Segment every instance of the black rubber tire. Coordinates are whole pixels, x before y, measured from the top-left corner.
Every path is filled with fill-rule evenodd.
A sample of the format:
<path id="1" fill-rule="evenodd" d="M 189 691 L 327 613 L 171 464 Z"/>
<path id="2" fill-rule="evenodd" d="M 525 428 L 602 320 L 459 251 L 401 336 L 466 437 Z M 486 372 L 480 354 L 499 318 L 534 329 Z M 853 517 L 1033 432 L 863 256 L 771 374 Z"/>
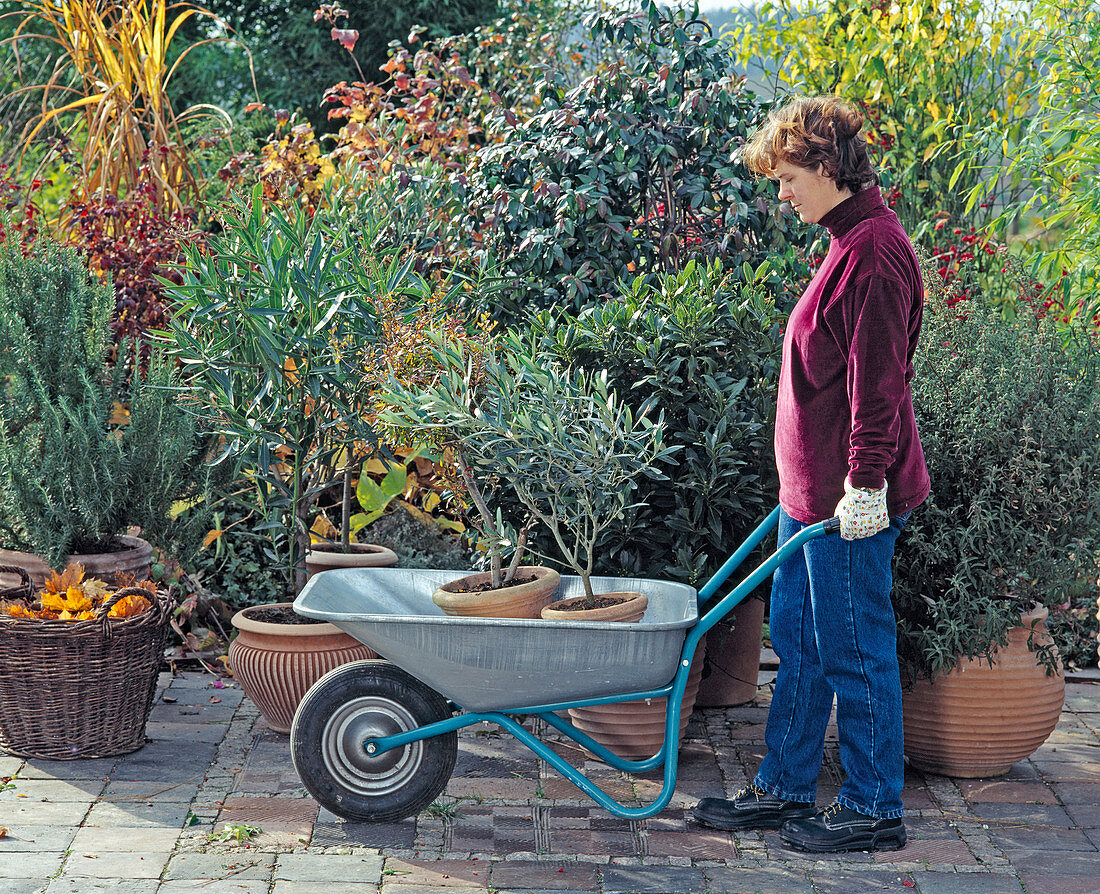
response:
<path id="1" fill-rule="evenodd" d="M 325 675 L 308 691 L 296 711 L 291 730 L 292 761 L 306 789 L 323 806 L 344 819 L 368 822 L 394 822 L 416 814 L 434 801 L 450 779 L 457 758 L 457 731 L 435 736 L 371 757 L 361 745 L 369 737 L 414 729 L 451 716 L 450 704 L 438 693 L 403 670 L 383 660 L 364 660 L 340 666 Z"/>

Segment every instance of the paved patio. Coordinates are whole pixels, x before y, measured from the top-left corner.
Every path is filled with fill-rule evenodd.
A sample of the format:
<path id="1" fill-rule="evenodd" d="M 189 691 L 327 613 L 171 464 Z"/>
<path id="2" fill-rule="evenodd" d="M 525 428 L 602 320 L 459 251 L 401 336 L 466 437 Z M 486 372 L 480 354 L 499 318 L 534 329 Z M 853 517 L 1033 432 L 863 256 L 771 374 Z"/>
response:
<path id="1" fill-rule="evenodd" d="M 659 817 L 638 823 L 620 820 L 595 807 L 508 735 L 487 726 L 462 732 L 458 765 L 439 812 L 392 825 L 346 823 L 320 807 L 301 789 L 289 756 L 289 738 L 271 731 L 238 689 L 201 673 L 163 676 L 144 749 L 119 759 L 61 762 L 27 760 L 0 754 L 0 777 L 15 777 L 0 793 L 0 821 L 9 831 L 0 840 L 0 894 L 163 894 L 193 890 L 210 894 L 366 894 L 590 892 L 594 894 L 845 894 L 889 890 L 939 894 L 1100 894 L 1100 673 L 1071 678 L 1060 724 L 1045 746 L 1002 778 L 969 781 L 909 773 L 904 794 L 909 843 L 903 851 L 815 859 L 784 849 L 775 833 L 726 834 L 692 825 L 688 810 L 700 796 L 734 791 L 750 778 L 761 755 L 770 688 L 766 671 L 756 700 L 738 708 L 697 710 L 687 731 L 675 801 Z M 561 743 L 561 752 L 621 799 L 649 800 L 661 786 L 656 776 L 622 776 Z M 834 745 L 829 745 L 818 798 L 825 803 L 837 790 L 841 772 Z M 228 825 L 248 825 L 262 830 L 249 842 L 210 840 Z"/>

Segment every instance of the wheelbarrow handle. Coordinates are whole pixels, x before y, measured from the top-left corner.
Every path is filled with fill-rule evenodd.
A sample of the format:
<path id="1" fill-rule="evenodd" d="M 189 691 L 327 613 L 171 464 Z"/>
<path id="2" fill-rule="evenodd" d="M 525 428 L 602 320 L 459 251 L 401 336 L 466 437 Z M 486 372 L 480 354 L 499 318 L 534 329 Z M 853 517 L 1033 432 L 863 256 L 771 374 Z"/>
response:
<path id="1" fill-rule="evenodd" d="M 778 508 L 769 517 L 745 542 L 739 550 L 707 584 L 699 594 L 700 606 L 700 620 L 689 633 L 685 642 L 685 652 L 690 658 L 699 639 L 720 620 L 728 614 L 785 561 L 802 548 L 803 544 L 819 537 L 840 532 L 840 521 L 835 517 L 803 528 L 783 544 L 740 582 L 736 587 L 704 613 L 701 607 L 730 575 L 753 548 L 758 545 L 778 522 Z"/>
<path id="2" fill-rule="evenodd" d="M 777 506 L 769 515 L 749 536 L 735 552 L 698 592 L 698 604 L 700 611 L 721 586 L 743 563 L 748 556 L 765 538 L 773 530 L 777 527 L 781 508 Z M 810 537 L 840 532 L 840 517 L 834 517 L 819 523 L 820 530 Z M 810 526 L 816 530 L 818 526 Z"/>

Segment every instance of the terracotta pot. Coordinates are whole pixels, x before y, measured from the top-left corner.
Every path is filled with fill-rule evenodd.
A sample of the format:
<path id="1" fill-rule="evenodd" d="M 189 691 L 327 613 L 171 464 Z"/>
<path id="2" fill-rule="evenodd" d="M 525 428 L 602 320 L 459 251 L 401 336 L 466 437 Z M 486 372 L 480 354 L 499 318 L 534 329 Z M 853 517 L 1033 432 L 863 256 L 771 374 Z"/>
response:
<path id="1" fill-rule="evenodd" d="M 645 759 L 656 753 L 663 743 L 667 706 L 667 698 L 661 698 L 568 709 L 568 717 L 573 725 L 616 754 L 627 759 Z M 542 618 L 555 620 L 636 622 L 642 619 L 649 600 L 642 594 L 631 590 L 614 593 L 597 594 L 602 597 L 625 597 L 618 604 L 594 609 L 576 608 L 585 598 L 576 597 L 555 603 L 543 610 Z M 694 706 L 703 667 L 704 647 L 700 646 L 693 659 L 680 712 L 677 748 L 681 742 Z"/>
<path id="2" fill-rule="evenodd" d="M 282 624 L 259 621 L 249 617 L 249 613 L 268 606 L 254 606 L 240 611 L 231 620 L 238 633 L 229 646 L 228 657 L 235 679 L 239 681 L 245 693 L 257 706 L 273 730 L 288 734 L 295 710 L 309 688 L 328 671 L 349 662 L 378 657 L 371 649 L 330 623 Z M 291 607 L 292 603 L 276 603 L 269 607 Z"/>
<path id="3" fill-rule="evenodd" d="M 518 566 L 516 577 L 536 576 L 536 580 L 517 585 L 503 587 L 493 590 L 465 591 L 465 588 L 487 583 L 492 577 L 488 572 L 469 575 L 442 585 L 433 594 L 432 599 L 447 615 L 461 616 L 519 618 L 534 619 L 539 618 L 541 610 L 552 601 L 560 583 L 560 574 L 555 570 L 540 566 Z"/>
<path id="4" fill-rule="evenodd" d="M 996 776 L 1006 773 L 1014 763 L 1028 757 L 1045 741 L 1058 722 L 1064 701 L 1065 679 L 1059 664 L 1059 674 L 1049 676 L 1027 647 L 1032 619 L 1037 619 L 1034 640 L 1037 645 L 1052 642 L 1043 624 L 1048 610 L 1042 607 L 1022 617 L 1023 626 L 1011 630 L 1008 645 L 996 651 L 993 666 L 974 660 L 961 661 L 951 673 L 937 677 L 933 682 L 921 679 L 903 692 L 904 749 L 912 767 L 945 776 L 969 778 Z"/>
<path id="5" fill-rule="evenodd" d="M 584 602 L 586 597 L 574 597 L 552 603 L 542 610 L 541 617 L 548 620 L 597 621 L 634 622 L 641 620 L 648 605 L 647 597 L 637 591 L 618 591 L 596 595 L 604 599 L 620 597 L 619 601 L 615 604 L 598 608 L 587 609 L 578 607 Z"/>
<path id="6" fill-rule="evenodd" d="M 573 725 L 619 756 L 628 759 L 640 760 L 653 756 L 663 745 L 667 710 L 667 698 L 663 698 L 568 709 L 568 714 Z M 680 746 L 694 708 L 703 670 L 705 645 L 701 643 L 693 659 L 680 709 L 679 730 L 676 747 Z"/>
<path id="7" fill-rule="evenodd" d="M 140 537 L 124 535 L 117 538 L 123 548 L 112 552 L 89 554 L 71 554 L 66 564 L 83 564 L 86 577 L 97 577 L 112 585 L 116 583 L 116 576 L 120 574 L 132 575 L 136 582 L 147 578 L 151 567 L 151 545 Z M 30 553 L 0 549 L 0 564 L 12 565 L 25 568 L 30 576 L 35 589 L 42 588 L 51 570 L 42 558 Z M 0 575 L 0 587 L 16 586 L 19 582 L 16 577 L 9 575 Z"/>
<path id="8" fill-rule="evenodd" d="M 350 544 L 351 552 L 344 552 L 338 545 L 328 544 L 313 544 L 308 551 L 306 557 L 307 579 L 320 571 L 335 569 L 380 567 L 391 567 L 399 561 L 396 553 L 385 547 L 373 544 Z"/>
<path id="9" fill-rule="evenodd" d="M 708 632 L 705 638 L 705 657 L 700 685 L 695 704 L 702 707 L 726 707 L 740 705 L 750 701 L 756 696 L 759 676 L 763 621 L 765 605 L 762 599 L 747 598 L 735 607 L 731 613 Z"/>

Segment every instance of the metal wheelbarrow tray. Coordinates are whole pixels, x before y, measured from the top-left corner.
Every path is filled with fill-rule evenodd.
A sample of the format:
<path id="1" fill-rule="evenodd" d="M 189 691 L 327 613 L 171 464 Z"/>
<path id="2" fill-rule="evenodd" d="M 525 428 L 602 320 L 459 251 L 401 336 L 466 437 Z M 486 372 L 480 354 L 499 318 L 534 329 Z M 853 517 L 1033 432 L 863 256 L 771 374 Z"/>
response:
<path id="1" fill-rule="evenodd" d="M 352 569 L 324 572 L 313 577 L 295 602 L 295 610 L 302 615 L 334 624 L 468 711 L 498 711 L 545 703 L 548 697 L 564 701 L 664 686 L 675 676 L 686 631 L 697 622 L 697 596 L 695 588 L 668 581 L 622 578 L 592 578 L 595 593 L 626 589 L 643 592 L 649 601 L 644 618 L 634 624 L 445 616 L 430 596 L 439 585 L 467 575 L 470 571 L 456 571 L 380 568 L 364 572 Z M 557 599 L 584 595 L 580 578 L 563 575 Z"/>
<path id="2" fill-rule="evenodd" d="M 611 814 L 638 820 L 658 814 L 670 801 L 675 789 L 680 709 L 692 659 L 703 635 L 807 541 L 839 530 L 836 518 L 807 527 L 790 539 L 712 606 L 708 604 L 719 588 L 778 523 L 777 507 L 700 590 L 681 584 L 648 579 L 593 578 L 595 592 L 637 589 L 650 599 L 644 619 L 630 623 L 556 621 L 445 616 L 430 598 L 436 587 L 467 572 L 376 568 L 325 571 L 313 577 L 293 604 L 300 614 L 336 625 L 389 659 L 354 662 L 337 668 L 317 681 L 300 703 L 291 728 L 291 753 L 303 785 L 323 806 L 346 819 L 381 822 L 399 820 L 425 809 L 445 788 L 456 762 L 457 730 L 486 720 L 500 725 Z M 620 758 L 559 715 L 569 708 L 653 698 L 666 698 L 665 740 L 657 753 L 643 761 Z M 602 790 L 516 718 L 531 714 L 620 771 L 641 772 L 664 767 L 661 793 L 649 805 L 627 807 Z M 580 580 L 564 576 L 559 596 L 581 595 Z"/>

